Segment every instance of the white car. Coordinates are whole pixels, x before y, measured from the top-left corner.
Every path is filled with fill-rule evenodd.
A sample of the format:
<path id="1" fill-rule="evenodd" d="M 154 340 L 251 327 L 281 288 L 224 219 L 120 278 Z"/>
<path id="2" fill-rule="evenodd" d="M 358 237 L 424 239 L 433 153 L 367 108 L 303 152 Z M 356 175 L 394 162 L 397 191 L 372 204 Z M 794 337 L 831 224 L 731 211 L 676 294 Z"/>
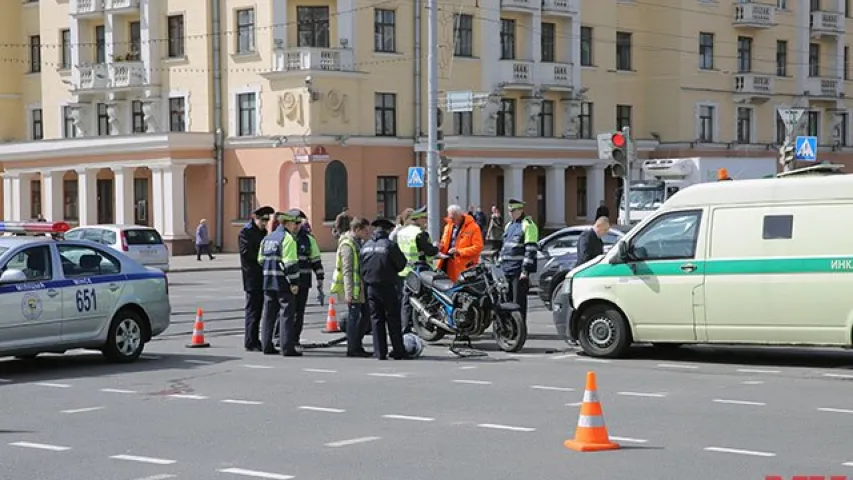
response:
<path id="1" fill-rule="evenodd" d="M 169 272 L 169 251 L 156 229 L 147 226 L 129 225 L 92 225 L 72 229 L 65 233 L 65 238 L 71 240 L 87 240 L 106 245 L 127 255 L 143 265 L 153 267 L 165 272 Z"/>
<path id="2" fill-rule="evenodd" d="M 42 353 L 61 353 L 73 349 L 99 349 L 108 359 L 119 362 L 132 362 L 140 356 L 147 342 L 165 331 L 170 324 L 171 307 L 168 296 L 168 282 L 164 272 L 141 265 L 121 252 L 117 252 L 101 244 L 74 240 L 55 240 L 48 236 L 17 236 L 0 238 L 0 319 L 0 357 L 11 356 L 30 358 Z M 68 230 L 66 223 L 24 223 L 0 222 L 0 232 L 36 234 L 58 234 Z"/>

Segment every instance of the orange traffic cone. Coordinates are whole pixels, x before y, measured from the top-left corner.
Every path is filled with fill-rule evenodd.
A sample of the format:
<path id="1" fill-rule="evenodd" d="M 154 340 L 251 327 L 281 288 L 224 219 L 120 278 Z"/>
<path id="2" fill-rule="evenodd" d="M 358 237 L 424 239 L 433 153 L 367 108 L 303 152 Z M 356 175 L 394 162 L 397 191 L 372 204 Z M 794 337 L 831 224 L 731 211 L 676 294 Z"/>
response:
<path id="1" fill-rule="evenodd" d="M 335 301 L 335 297 L 331 296 L 329 299 L 329 304 L 327 317 L 326 326 L 324 330 L 321 331 L 324 333 L 336 333 L 340 332 L 339 325 L 336 316 Z"/>
<path id="2" fill-rule="evenodd" d="M 205 348 L 210 347 L 210 344 L 205 341 L 204 332 L 203 311 L 200 307 L 197 311 L 197 315 L 190 344 L 187 345 L 187 348 Z"/>
<path id="3" fill-rule="evenodd" d="M 581 452 L 613 450 L 620 449 L 619 445 L 610 441 L 597 391 L 596 378 L 595 373 L 591 371 L 587 373 L 586 386 L 574 440 L 567 440 L 563 443 L 567 448 Z"/>

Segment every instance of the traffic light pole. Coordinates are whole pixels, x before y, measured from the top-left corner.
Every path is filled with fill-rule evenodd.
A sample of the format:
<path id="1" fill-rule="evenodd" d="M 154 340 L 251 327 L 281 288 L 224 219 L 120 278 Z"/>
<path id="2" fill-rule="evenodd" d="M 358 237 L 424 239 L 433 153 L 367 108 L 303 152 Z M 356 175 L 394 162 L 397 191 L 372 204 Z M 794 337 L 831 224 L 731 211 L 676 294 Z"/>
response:
<path id="1" fill-rule="evenodd" d="M 624 225 L 631 225 L 631 209 L 629 200 L 631 192 L 631 171 L 635 153 L 633 140 L 631 136 L 630 128 L 626 126 L 621 129 L 626 141 L 626 164 L 625 175 L 623 178 L 623 191 L 624 211 L 625 213 L 623 221 Z"/>
<path id="2" fill-rule="evenodd" d="M 440 201 L 438 139 L 438 56 L 437 20 L 437 0 L 427 0 L 428 18 L 428 57 L 427 74 L 428 132 L 427 159 L 426 166 L 427 182 L 428 231 L 431 237 L 437 240 L 440 234 L 440 220 L 442 216 L 440 210 Z"/>

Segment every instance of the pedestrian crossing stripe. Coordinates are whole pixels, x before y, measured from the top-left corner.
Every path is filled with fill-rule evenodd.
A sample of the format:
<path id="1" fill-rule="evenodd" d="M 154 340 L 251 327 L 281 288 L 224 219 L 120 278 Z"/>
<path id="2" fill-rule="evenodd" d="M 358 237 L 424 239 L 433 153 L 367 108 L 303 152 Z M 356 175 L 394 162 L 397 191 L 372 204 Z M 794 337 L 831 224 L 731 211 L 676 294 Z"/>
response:
<path id="1" fill-rule="evenodd" d="M 811 147 L 810 142 L 804 141 L 800 147 L 800 149 L 796 151 L 796 156 L 804 158 L 811 158 L 815 157 L 815 153 L 813 151 Z"/>

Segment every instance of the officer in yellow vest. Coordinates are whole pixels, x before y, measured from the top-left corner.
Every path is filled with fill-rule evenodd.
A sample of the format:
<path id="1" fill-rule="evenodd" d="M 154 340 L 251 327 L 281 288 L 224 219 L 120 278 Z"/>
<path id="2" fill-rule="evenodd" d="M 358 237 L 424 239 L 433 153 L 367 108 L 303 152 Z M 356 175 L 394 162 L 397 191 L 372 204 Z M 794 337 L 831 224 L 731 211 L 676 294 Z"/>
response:
<path id="1" fill-rule="evenodd" d="M 406 226 L 397 232 L 396 241 L 400 249 L 407 259 L 407 266 L 398 274 L 403 280 L 412 271 L 419 271 L 432 263 L 434 257 L 439 253 L 439 249 L 433 244 L 428 232 L 425 230 L 427 222 L 427 208 L 425 206 L 412 212 L 408 217 Z M 412 324 L 412 308 L 409 302 L 409 294 L 405 287 L 402 290 L 402 301 L 401 314 L 403 333 L 411 332 Z"/>
<path id="2" fill-rule="evenodd" d="M 339 241 L 336 256 L 336 265 L 332 280 L 331 293 L 343 298 L 348 308 L 348 314 L 346 326 L 347 344 L 347 357 L 368 357 L 372 356 L 363 347 L 363 338 L 368 329 L 367 325 L 370 320 L 370 314 L 365 296 L 365 287 L 361 274 L 361 246 L 371 235 L 369 222 L 363 218 L 354 218 L 350 225 L 350 231 L 343 234 Z"/>

